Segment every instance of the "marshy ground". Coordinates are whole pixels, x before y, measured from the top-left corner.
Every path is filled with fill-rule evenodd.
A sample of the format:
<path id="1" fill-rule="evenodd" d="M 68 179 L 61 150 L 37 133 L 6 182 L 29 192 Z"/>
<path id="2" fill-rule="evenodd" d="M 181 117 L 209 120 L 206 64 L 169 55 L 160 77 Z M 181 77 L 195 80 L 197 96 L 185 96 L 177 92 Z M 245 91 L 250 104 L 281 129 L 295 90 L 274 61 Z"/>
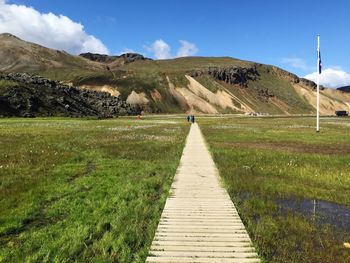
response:
<path id="1" fill-rule="evenodd" d="M 350 144 L 349 119 L 333 118 L 324 118 L 321 122 L 322 132 L 315 134 L 315 118 L 275 118 L 271 117 L 257 118 L 244 118 L 201 119 L 200 125 L 213 154 L 214 158 L 224 182 L 260 254 L 266 262 L 350 262 L 350 250 L 343 247 L 343 243 L 350 240 L 349 224 L 350 206 Z"/>
<path id="2" fill-rule="evenodd" d="M 178 165 L 189 128 L 185 118 L 166 117 L 146 118 L 142 120 L 127 118 L 104 120 L 72 119 L 0 119 L 0 262 L 144 262 L 154 234 L 169 188 Z M 314 118 L 236 117 L 198 118 L 199 124 L 217 165 L 225 186 L 234 202 L 260 255 L 265 262 L 350 262 L 350 250 L 343 247 L 343 242 L 350 242 L 347 213 L 350 209 L 350 120 L 346 118 L 325 118 L 321 120 L 321 133 L 315 134 Z M 332 216 L 324 216 L 334 212 L 334 221 Z"/>

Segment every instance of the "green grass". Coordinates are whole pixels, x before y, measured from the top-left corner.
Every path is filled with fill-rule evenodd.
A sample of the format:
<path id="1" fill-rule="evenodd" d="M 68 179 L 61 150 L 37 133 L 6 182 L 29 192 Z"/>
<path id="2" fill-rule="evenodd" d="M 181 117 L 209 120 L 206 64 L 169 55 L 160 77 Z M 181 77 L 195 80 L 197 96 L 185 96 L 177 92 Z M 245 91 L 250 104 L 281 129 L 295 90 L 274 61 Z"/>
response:
<path id="1" fill-rule="evenodd" d="M 271 72 L 271 68 L 265 65 L 258 67 L 258 71 L 260 75 L 258 83 L 251 82 L 250 87 L 254 88 L 256 85 L 259 88 L 266 88 L 275 95 L 278 99 L 282 101 L 286 104 L 287 110 L 290 113 L 309 113 L 314 111 L 310 104 L 306 100 L 302 100 L 292 86 L 289 80 L 283 79 L 283 77 L 279 77 Z"/>
<path id="2" fill-rule="evenodd" d="M 314 118 L 237 118 L 200 119 L 200 125 L 211 150 L 224 182 L 260 254 L 265 262 L 350 262 L 350 250 L 343 247 L 343 242 L 350 242 L 350 233 L 331 225 L 316 225 L 313 220 L 293 212 L 282 212 L 279 208 L 277 201 L 283 199 L 301 200 L 308 199 L 314 199 L 327 201 L 347 206 L 350 210 L 350 151 L 349 126 L 348 119 L 330 118 L 321 120 L 321 133 L 316 135 L 314 127 Z"/>
<path id="3" fill-rule="evenodd" d="M 0 125 L 0 262 L 144 262 L 150 246 L 166 197 L 180 158 L 188 128 L 184 120 L 175 118 L 165 120 L 160 117 L 154 117 L 138 121 L 126 118 L 97 121 L 85 119 L 1 119 Z M 231 118 L 199 118 L 201 128 L 209 145 L 224 182 L 264 262 L 349 262 L 350 251 L 342 247 L 344 242 L 350 242 L 350 234 L 330 225 L 318 225 L 311 219 L 292 212 L 281 212 L 277 203 L 279 199 L 314 199 L 328 201 L 350 207 L 350 153 L 349 124 L 347 118 L 326 118 L 321 121 L 321 134 L 314 133 L 314 118 L 259 118 L 235 117 Z"/>
<path id="4" fill-rule="evenodd" d="M 13 81 L 5 80 L 0 80 L 0 89 L 4 88 L 8 88 L 17 87 L 18 85 L 18 83 Z"/>
<path id="5" fill-rule="evenodd" d="M 188 129 L 184 122 L 176 120 L 164 121 L 157 119 L 137 121 L 133 119 L 114 119 L 101 121 L 84 119 L 56 119 L 0 119 L 0 262 L 144 262 L 151 242 L 171 183 L 179 161 Z"/>
<path id="6" fill-rule="evenodd" d="M 210 67 L 242 66 L 243 67 L 247 66 L 251 66 L 252 62 L 244 61 L 228 57 L 184 57 L 182 58 L 170 59 L 166 60 L 144 61 L 139 61 L 132 63 L 127 64 L 123 67 L 128 70 L 132 70 L 144 72 L 158 72 L 173 73 L 179 72 L 181 73 L 189 71 L 190 72 L 197 70 L 207 69 Z"/>

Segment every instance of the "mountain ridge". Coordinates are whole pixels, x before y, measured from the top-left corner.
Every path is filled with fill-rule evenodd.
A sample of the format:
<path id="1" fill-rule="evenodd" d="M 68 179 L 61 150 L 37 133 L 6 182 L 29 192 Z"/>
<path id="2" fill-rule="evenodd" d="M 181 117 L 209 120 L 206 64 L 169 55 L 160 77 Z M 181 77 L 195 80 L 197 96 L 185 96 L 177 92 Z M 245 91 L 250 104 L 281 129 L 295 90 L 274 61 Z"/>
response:
<path id="1" fill-rule="evenodd" d="M 37 74 L 49 79 L 58 80 L 65 84 L 73 85 L 79 88 L 97 91 L 106 91 L 114 96 L 118 96 L 132 105 L 139 106 L 146 112 L 153 113 L 239 113 L 260 112 L 268 114 L 311 114 L 315 112 L 316 97 L 314 92 L 316 84 L 275 66 L 226 57 L 185 57 L 163 60 L 152 60 L 138 54 L 131 53 L 118 56 L 111 56 L 88 53 L 76 56 L 61 51 L 50 49 L 28 42 L 23 41 L 16 37 L 2 34 L 0 38 L 0 71 L 7 73 L 25 72 L 31 74 Z M 350 95 L 340 91 L 322 88 L 321 95 L 321 113 L 331 115 L 336 110 L 342 109 L 350 110 Z"/>

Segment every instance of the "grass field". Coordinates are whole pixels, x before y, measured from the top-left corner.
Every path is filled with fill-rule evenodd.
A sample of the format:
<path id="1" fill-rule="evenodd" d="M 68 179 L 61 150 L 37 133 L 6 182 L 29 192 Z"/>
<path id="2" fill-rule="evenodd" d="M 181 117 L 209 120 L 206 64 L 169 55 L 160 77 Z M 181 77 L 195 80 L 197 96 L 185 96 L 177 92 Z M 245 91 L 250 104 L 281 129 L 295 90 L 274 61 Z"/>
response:
<path id="1" fill-rule="evenodd" d="M 314 217 L 308 214 L 285 208 L 281 204 L 296 202 L 328 201 L 327 205 L 342 205 L 344 210 L 350 212 L 350 123 L 349 119 L 326 118 L 321 121 L 322 132 L 316 135 L 314 127 L 314 118 L 243 118 L 206 118 L 199 120 L 200 126 L 209 145 L 221 175 L 232 199 L 235 203 L 246 226 L 260 254 L 266 262 L 350 262 L 350 249 L 344 248 L 343 243 L 350 242 L 350 235 L 349 228 L 345 229 L 335 223 L 322 221 L 317 214 L 317 209 Z"/>
<path id="2" fill-rule="evenodd" d="M 188 129 L 187 123 L 169 119 L 165 120 L 154 119 L 150 120 L 118 119 L 105 120 L 69 119 L 0 119 L 0 262 L 144 262 L 151 242 L 171 183 L 180 159 Z"/>
<path id="3" fill-rule="evenodd" d="M 104 120 L 72 119 L 1 119 L 0 125 L 0 262 L 144 262 L 151 242 L 173 177 L 176 171 L 189 127 L 182 119 L 159 117 L 138 120 L 127 118 Z M 334 222 L 320 219 L 317 210 L 314 216 L 282 206 L 291 202 L 327 201 L 331 205 L 350 211 L 350 121 L 346 118 L 326 118 L 321 121 L 321 133 L 315 134 L 313 118 L 236 117 L 214 118 L 199 118 L 199 122 L 224 182 L 264 262 L 350 262 L 350 250 L 343 247 L 343 243 L 350 241 L 349 229 Z"/>

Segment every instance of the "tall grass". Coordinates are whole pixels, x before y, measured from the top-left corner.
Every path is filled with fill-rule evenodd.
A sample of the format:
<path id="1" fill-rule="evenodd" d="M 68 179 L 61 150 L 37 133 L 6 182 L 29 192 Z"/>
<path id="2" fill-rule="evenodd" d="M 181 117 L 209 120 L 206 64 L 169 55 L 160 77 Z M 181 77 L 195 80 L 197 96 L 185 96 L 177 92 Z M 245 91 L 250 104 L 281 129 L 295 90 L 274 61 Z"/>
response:
<path id="1" fill-rule="evenodd" d="M 178 165 L 188 127 L 177 121 L 164 123 L 160 120 L 149 120 L 119 119 L 98 121 L 94 120 L 60 119 L 1 119 L 0 127 L 0 262 L 144 262 L 151 241 L 174 174 Z"/>

